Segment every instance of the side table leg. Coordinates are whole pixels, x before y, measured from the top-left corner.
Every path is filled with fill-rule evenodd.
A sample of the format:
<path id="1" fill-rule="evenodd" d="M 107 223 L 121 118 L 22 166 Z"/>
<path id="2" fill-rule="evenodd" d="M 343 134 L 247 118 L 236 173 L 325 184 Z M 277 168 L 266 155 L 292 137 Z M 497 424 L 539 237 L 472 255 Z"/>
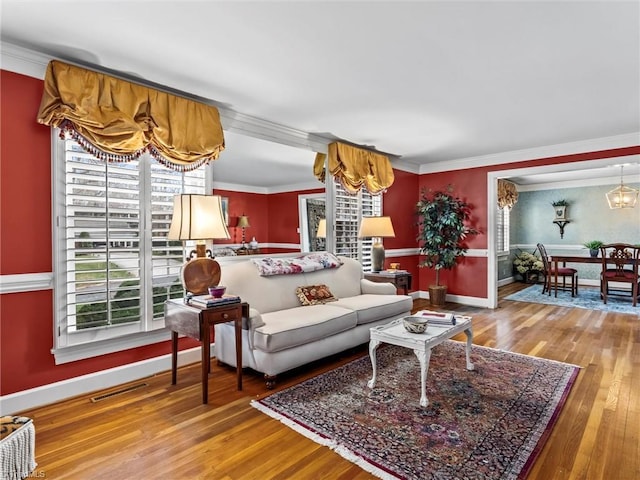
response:
<path id="1" fill-rule="evenodd" d="M 413 350 L 420 364 L 421 372 L 421 392 L 420 405 L 424 407 L 428 406 L 429 402 L 426 395 L 426 380 L 428 372 L 431 350 L 430 348 L 425 351 L 417 350 Z"/>
<path id="2" fill-rule="evenodd" d="M 240 391 L 243 389 L 242 384 L 242 345 L 241 341 L 242 333 L 242 316 L 235 320 L 235 337 L 236 359 L 237 390 Z"/>
<path id="3" fill-rule="evenodd" d="M 175 385 L 177 382 L 177 361 L 178 339 L 178 334 L 175 330 L 171 332 L 172 346 L 172 385 Z"/>
<path id="4" fill-rule="evenodd" d="M 473 335 L 472 329 L 470 328 L 465 330 L 464 331 L 464 332 L 467 338 L 465 351 L 466 355 L 466 366 L 467 370 L 474 370 L 475 367 L 471 361 L 470 355 L 471 351 Z"/>
<path id="5" fill-rule="evenodd" d="M 202 330 L 201 356 L 202 392 L 203 405 L 208 403 L 208 377 L 210 369 L 210 335 L 211 335 L 209 323 L 205 319 L 201 320 Z"/>
<path id="6" fill-rule="evenodd" d="M 368 381 L 367 386 L 372 389 L 375 387 L 376 380 L 377 376 L 377 372 L 376 351 L 380 344 L 380 340 L 370 340 L 369 349 L 369 353 L 372 365 L 373 372 L 372 377 L 370 381 Z"/>

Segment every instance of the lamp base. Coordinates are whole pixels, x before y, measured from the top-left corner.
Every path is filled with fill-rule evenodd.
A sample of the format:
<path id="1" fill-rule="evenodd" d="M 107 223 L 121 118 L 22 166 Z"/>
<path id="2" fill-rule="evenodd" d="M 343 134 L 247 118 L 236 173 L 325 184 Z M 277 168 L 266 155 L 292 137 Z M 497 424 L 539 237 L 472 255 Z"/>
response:
<path id="1" fill-rule="evenodd" d="M 182 283 L 187 292 L 197 295 L 208 294 L 208 287 L 218 285 L 221 277 L 221 272 L 220 265 L 213 258 L 207 257 L 197 257 L 190 260 L 184 264 L 181 270 L 181 275 Z"/>
<path id="2" fill-rule="evenodd" d="M 383 247 L 382 243 L 373 243 L 371 252 L 372 258 L 372 272 L 379 272 L 384 269 L 385 253 L 384 247 Z"/>

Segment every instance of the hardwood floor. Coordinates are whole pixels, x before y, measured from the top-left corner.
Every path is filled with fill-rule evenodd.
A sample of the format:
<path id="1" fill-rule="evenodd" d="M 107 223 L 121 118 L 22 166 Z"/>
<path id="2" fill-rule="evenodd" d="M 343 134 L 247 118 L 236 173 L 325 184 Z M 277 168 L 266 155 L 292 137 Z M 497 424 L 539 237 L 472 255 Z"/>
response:
<path id="1" fill-rule="evenodd" d="M 122 388 L 100 392 L 21 413 L 34 419 L 36 430 L 36 459 L 39 465 L 32 477 L 56 479 L 339 479 L 368 479 L 375 478 L 326 448 L 311 441 L 251 407 L 250 400 L 268 393 L 260 376 L 251 372 L 245 372 L 243 393 L 235 391 L 235 370 L 212 363 L 209 406 L 201 404 L 199 363 L 179 369 L 177 386 L 170 385 L 170 371 L 126 386 L 147 385 L 95 402 L 89 398 Z M 499 307 L 494 310 L 447 304 L 447 309 L 473 315 L 475 344 L 576 364 L 582 369 L 553 431 L 531 472 L 529 479 L 603 479 L 630 480 L 640 478 L 640 316 L 507 301 L 503 297 L 526 285 L 512 284 L 499 290 Z M 278 388 L 283 388 L 367 353 L 365 346 L 280 377 Z M 424 301 L 415 301 L 414 309 L 429 308 Z"/>

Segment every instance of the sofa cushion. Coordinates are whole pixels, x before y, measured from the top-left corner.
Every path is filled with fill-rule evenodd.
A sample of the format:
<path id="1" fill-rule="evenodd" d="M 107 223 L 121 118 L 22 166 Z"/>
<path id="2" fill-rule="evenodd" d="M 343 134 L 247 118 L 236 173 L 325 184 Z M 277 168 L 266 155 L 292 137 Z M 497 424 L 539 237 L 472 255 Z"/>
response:
<path id="1" fill-rule="evenodd" d="M 363 324 L 372 322 L 383 319 L 410 313 L 412 306 L 412 300 L 410 296 L 396 295 L 388 295 L 364 294 L 352 297 L 342 298 L 332 304 L 353 310 L 357 313 L 357 324 Z"/>
<path id="2" fill-rule="evenodd" d="M 240 296 L 242 300 L 248 302 L 251 307 L 257 310 L 262 314 L 283 309 L 299 307 L 300 303 L 295 291 L 298 286 L 324 282 L 310 282 L 305 279 L 302 274 L 290 275 L 260 276 L 255 265 L 252 261 L 242 261 L 232 264 L 223 264 L 221 268 L 222 273 L 220 284 L 227 286 L 226 293 Z"/>
<path id="3" fill-rule="evenodd" d="M 274 352 L 305 344 L 348 330 L 356 326 L 357 322 L 357 314 L 352 310 L 335 306 L 335 302 L 328 304 L 295 307 L 290 309 L 271 312 L 262 315 L 262 320 L 266 323 L 254 332 L 254 348 L 267 352 Z"/>
<path id="4" fill-rule="evenodd" d="M 328 286 L 333 294 L 338 298 L 345 298 L 361 294 L 361 288 L 360 281 L 363 277 L 362 266 L 357 260 L 343 257 L 339 257 L 343 263 L 340 268 L 332 269 L 325 269 L 312 272 L 307 272 L 303 274 L 304 282 L 299 282 L 298 285 L 303 285 L 324 284 Z"/>
<path id="5" fill-rule="evenodd" d="M 313 305 L 322 304 L 327 302 L 336 301 L 337 299 L 326 285 L 322 284 L 318 285 L 312 285 L 297 287 L 296 293 L 302 305 L 308 306 Z"/>

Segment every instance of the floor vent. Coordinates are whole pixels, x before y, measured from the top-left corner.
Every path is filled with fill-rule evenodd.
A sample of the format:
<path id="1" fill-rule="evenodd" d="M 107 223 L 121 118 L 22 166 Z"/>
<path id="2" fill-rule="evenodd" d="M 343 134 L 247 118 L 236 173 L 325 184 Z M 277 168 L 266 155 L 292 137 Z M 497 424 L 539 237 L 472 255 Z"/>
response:
<path id="1" fill-rule="evenodd" d="M 135 390 L 149 386 L 146 382 L 133 385 L 101 395 L 91 398 L 91 401 L 95 403 L 108 398 Z"/>

